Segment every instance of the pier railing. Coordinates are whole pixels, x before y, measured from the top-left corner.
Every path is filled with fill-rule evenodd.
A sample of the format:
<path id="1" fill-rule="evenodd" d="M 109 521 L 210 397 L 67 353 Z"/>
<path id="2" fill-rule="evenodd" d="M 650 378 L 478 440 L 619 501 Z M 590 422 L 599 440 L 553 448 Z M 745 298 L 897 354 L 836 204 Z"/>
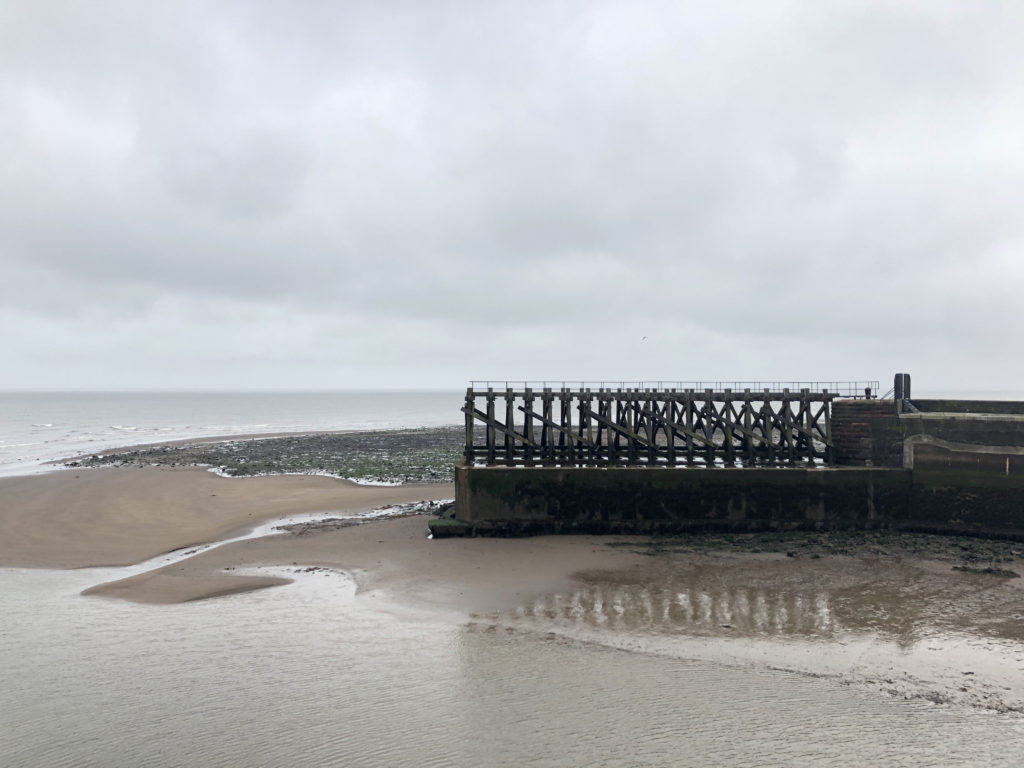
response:
<path id="1" fill-rule="evenodd" d="M 491 388 L 498 390 L 530 388 L 536 392 L 549 388 L 554 390 L 567 389 L 578 391 L 621 390 L 662 390 L 702 392 L 709 389 L 715 392 L 731 391 L 735 393 L 741 393 L 748 389 L 754 392 L 766 390 L 780 392 L 787 389 L 794 393 L 805 389 L 812 391 L 827 391 L 842 398 L 872 398 L 878 396 L 879 381 L 742 381 L 615 380 L 609 381 L 571 380 L 551 380 L 547 381 L 506 379 L 502 380 L 470 380 L 470 389 L 481 392 Z"/>
<path id="2" fill-rule="evenodd" d="M 575 388 L 525 385 L 520 388 L 477 388 L 476 383 L 467 390 L 464 408 L 466 433 L 465 458 L 470 465 L 532 466 L 765 466 L 826 465 L 835 463 L 831 430 L 831 402 L 856 388 L 861 398 L 877 391 L 877 382 L 829 382 L 837 388 L 744 388 L 739 391 L 729 388 Z"/>

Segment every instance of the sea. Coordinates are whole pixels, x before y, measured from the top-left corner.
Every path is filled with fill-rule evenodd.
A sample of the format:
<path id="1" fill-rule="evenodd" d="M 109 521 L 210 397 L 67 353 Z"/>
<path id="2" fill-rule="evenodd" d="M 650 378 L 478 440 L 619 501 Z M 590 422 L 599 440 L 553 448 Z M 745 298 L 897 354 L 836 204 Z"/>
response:
<path id="1" fill-rule="evenodd" d="M 342 392 L 267 392 L 211 393 L 179 392 L 0 392 L 0 477 L 57 470 L 53 462 L 70 457 L 134 445 L 209 437 L 345 430 L 372 430 L 443 426 L 463 423 L 463 395 L 455 391 L 350 391 Z"/>
<path id="2" fill-rule="evenodd" d="M 5 768 L 100 767 L 522 766 L 1020 766 L 1024 741 L 1024 716 L 898 697 L 760 663 L 719 663 L 664 641 L 653 651 L 620 635 L 603 643 L 599 632 L 582 641 L 538 610 L 528 629 L 408 610 L 366 599 L 346 573 L 288 573 L 294 584 L 178 605 L 143 605 L 80 595 L 83 589 L 137 572 L 136 567 L 70 570 L 0 569 L 0 765 Z M 53 470 L 44 462 L 113 447 L 186 438 L 336 429 L 377 429 L 461 424 L 460 392 L 240 394 L 0 393 L 0 470 L 9 475 Z"/>

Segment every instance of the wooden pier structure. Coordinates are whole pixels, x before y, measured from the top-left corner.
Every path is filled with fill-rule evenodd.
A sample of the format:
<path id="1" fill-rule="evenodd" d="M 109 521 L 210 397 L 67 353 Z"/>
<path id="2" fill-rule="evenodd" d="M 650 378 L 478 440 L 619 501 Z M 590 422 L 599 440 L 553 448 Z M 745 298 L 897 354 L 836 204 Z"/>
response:
<path id="1" fill-rule="evenodd" d="M 778 531 L 885 530 L 1005 537 L 1024 541 L 1024 402 L 918 398 L 911 395 L 909 374 L 895 375 L 893 389 L 879 398 L 877 382 L 472 382 L 465 397 L 466 455 L 455 467 L 456 504 L 451 517 L 430 521 L 434 536 L 505 536 L 559 533 L 657 534 Z"/>
<path id="2" fill-rule="evenodd" d="M 600 382 L 575 382 L 555 388 L 547 382 L 523 382 L 494 383 L 473 381 L 467 390 L 464 408 L 466 433 L 465 459 L 467 466 L 634 467 L 828 466 L 835 463 L 831 416 L 833 399 L 872 398 L 878 390 L 878 382 L 618 382 L 616 387 Z"/>

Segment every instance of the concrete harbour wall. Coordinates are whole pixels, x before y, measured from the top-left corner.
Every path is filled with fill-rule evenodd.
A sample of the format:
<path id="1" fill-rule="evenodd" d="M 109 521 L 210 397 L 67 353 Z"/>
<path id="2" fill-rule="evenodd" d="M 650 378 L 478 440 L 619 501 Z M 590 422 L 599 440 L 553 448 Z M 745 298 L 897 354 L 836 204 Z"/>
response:
<path id="1" fill-rule="evenodd" d="M 522 535 L 542 533 L 665 533 L 707 531 L 755 531 L 885 529 L 1006 537 L 1024 540 L 1024 404 L 965 401 L 905 401 L 853 400 L 833 402 L 832 433 L 838 467 L 737 467 L 679 468 L 645 467 L 515 467 L 459 465 L 456 469 L 456 518 L 448 532 L 478 535 Z"/>
<path id="2" fill-rule="evenodd" d="M 477 533 L 525 534 L 530 533 L 660 533 L 697 531 L 815 530 L 834 527 L 851 528 L 887 527 L 904 513 L 909 487 L 909 473 L 899 470 L 734 468 L 728 469 L 650 469 L 638 467 L 597 468 L 593 467 L 541 468 L 467 467 L 456 467 L 456 501 L 459 519 L 473 526 Z"/>
<path id="3" fill-rule="evenodd" d="M 833 434 L 837 464 L 849 466 L 868 466 L 968 473 L 1015 475 L 1024 473 L 1024 403 L 987 401 L 943 400 L 915 400 L 902 402 L 862 401 L 836 401 L 833 406 Z"/>
<path id="4" fill-rule="evenodd" d="M 541 468 L 467 467 L 456 467 L 456 500 L 458 532 L 476 535 L 527 535 L 549 533 L 617 533 L 656 534 L 720 531 L 730 532 L 879 529 L 990 536 L 1024 540 L 1024 476 L 884 468 L 782 469 L 771 468 L 687 469 L 602 468 Z"/>

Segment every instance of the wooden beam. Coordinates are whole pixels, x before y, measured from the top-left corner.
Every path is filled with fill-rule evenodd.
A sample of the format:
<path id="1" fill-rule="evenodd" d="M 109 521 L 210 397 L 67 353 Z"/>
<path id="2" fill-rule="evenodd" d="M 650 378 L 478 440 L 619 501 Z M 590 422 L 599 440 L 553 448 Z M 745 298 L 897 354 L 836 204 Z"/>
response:
<path id="1" fill-rule="evenodd" d="M 567 431 L 557 423 L 541 414 L 536 413 L 535 411 L 529 410 L 523 406 L 519 406 L 518 410 L 530 417 L 537 419 L 545 425 L 566 435 L 570 441 L 577 441 L 590 446 L 595 446 L 595 444 L 587 438 L 572 433 L 571 429 Z"/>
<path id="2" fill-rule="evenodd" d="M 493 429 L 500 432 L 525 444 L 528 444 L 535 448 L 540 447 L 528 440 L 525 436 L 521 435 L 500 422 L 496 421 L 493 417 L 489 418 L 487 414 L 474 407 L 473 414 L 475 418 L 487 424 L 489 429 Z"/>

